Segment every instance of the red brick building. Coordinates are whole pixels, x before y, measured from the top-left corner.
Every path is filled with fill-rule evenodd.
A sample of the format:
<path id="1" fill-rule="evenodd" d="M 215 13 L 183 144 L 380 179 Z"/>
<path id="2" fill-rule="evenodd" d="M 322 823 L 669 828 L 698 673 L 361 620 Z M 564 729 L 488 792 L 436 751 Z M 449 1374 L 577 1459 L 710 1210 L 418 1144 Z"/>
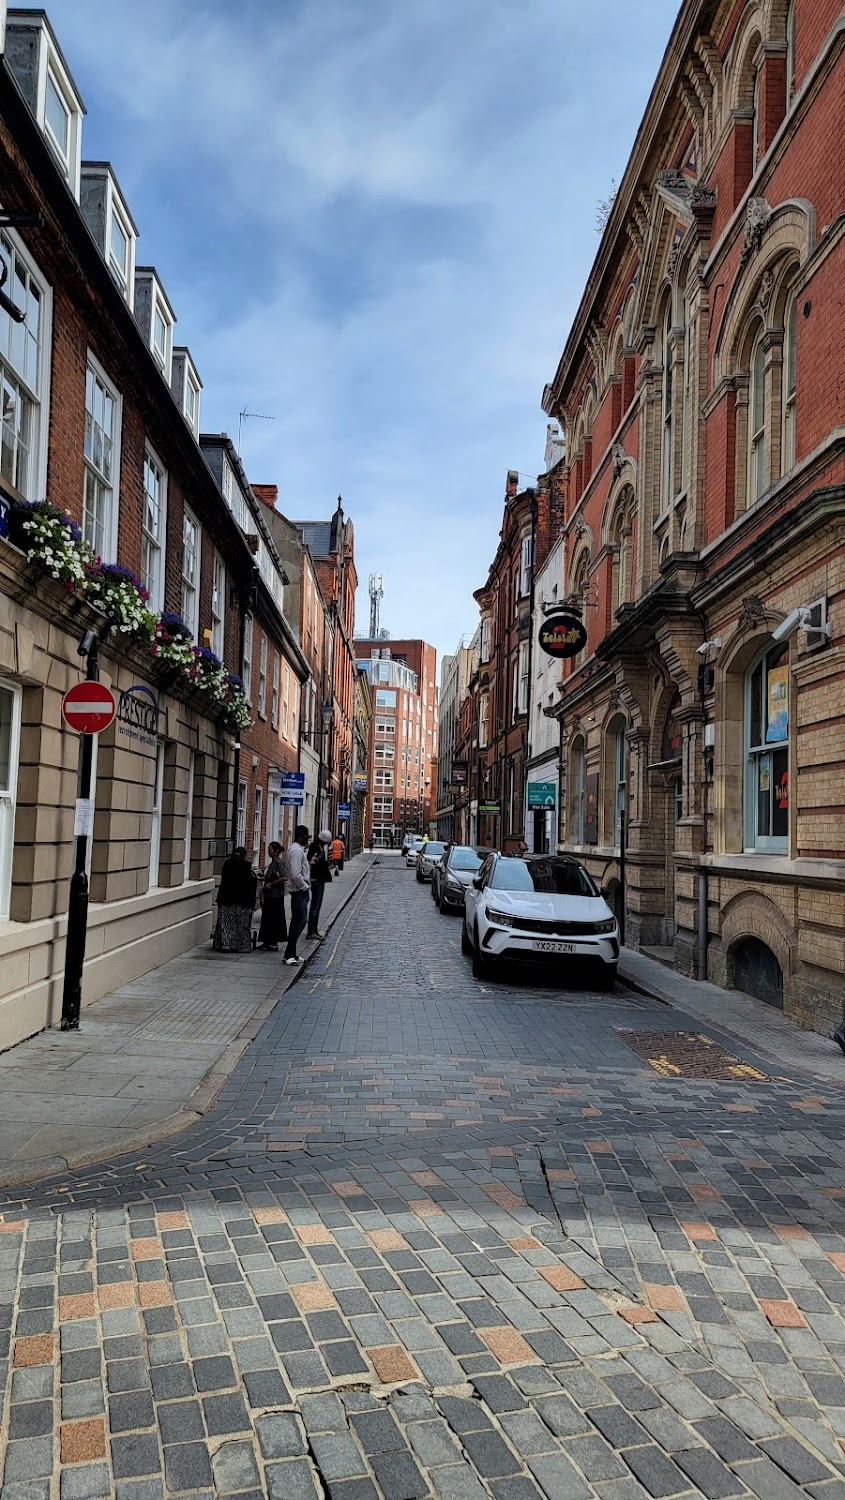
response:
<path id="1" fill-rule="evenodd" d="M 559 366 L 544 396 L 545 410 L 564 425 L 569 459 L 565 529 L 566 586 L 588 625 L 588 646 L 567 668 L 558 713 L 561 732 L 561 846 L 583 855 L 599 880 L 617 887 L 622 833 L 627 843 L 628 886 L 616 898 L 632 944 L 670 952 L 682 969 L 751 991 L 821 1030 L 841 1021 L 845 996 L 845 800 L 841 727 L 845 714 L 845 387 L 842 382 L 845 166 L 840 141 L 845 95 L 845 35 L 840 1 L 687 0 L 680 11 Z"/>
<path id="2" fill-rule="evenodd" d="M 318 805 L 321 823 L 349 838 L 348 820 L 342 822 L 337 811 L 342 804 L 351 804 L 353 768 L 356 660 L 353 639 L 357 582 L 354 555 L 354 527 L 343 511 L 339 496 L 336 509 L 329 521 L 295 521 L 308 550 L 325 608 L 323 666 L 319 689 L 320 723 L 316 731 L 323 734 Z"/>
<path id="3" fill-rule="evenodd" d="M 437 709 L 435 648 L 420 640 L 355 640 L 355 646 L 359 667 L 368 674 L 373 701 L 369 764 L 369 820 L 366 834 L 379 847 L 389 846 L 392 837 L 399 843 L 406 832 L 428 832 L 436 806 Z"/>
<path id="4" fill-rule="evenodd" d="M 534 643 L 532 629 L 533 580 L 536 568 L 541 566 L 563 521 L 563 491 L 557 477 L 541 476 L 536 488 L 519 491 L 517 472 L 508 472 L 505 505 L 499 544 L 484 586 L 474 594 L 481 613 L 477 691 L 478 697 L 477 756 L 470 772 L 470 795 L 476 809 L 470 829 L 471 842 L 514 851 L 523 839 L 525 823 L 525 779 L 529 701 Z"/>

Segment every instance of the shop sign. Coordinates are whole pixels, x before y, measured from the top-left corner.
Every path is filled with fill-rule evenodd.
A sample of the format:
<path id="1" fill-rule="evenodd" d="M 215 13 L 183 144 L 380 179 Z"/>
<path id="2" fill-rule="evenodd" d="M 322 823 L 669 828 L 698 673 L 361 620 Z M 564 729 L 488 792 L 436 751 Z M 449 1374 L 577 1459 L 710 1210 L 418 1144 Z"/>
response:
<path id="1" fill-rule="evenodd" d="M 353 789 L 356 794 L 365 795 L 368 790 L 368 776 L 365 774 L 356 774 L 353 778 Z"/>
<path id="2" fill-rule="evenodd" d="M 484 816 L 501 816 L 501 802 L 497 800 L 495 801 L 482 801 L 479 805 L 479 813 Z"/>
<path id="3" fill-rule="evenodd" d="M 147 685 L 135 684 L 119 693 L 117 707 L 117 732 L 122 735 L 142 744 L 151 745 L 155 744 L 159 725 L 159 704 L 157 696 Z"/>
<path id="4" fill-rule="evenodd" d="M 468 766 L 466 762 L 453 762 L 450 781 L 451 786 L 456 787 L 466 787 L 468 783 Z"/>
<path id="5" fill-rule="evenodd" d="M 538 638 L 539 647 L 548 655 L 560 659 L 570 658 L 577 655 L 587 645 L 587 629 L 580 617 L 572 613 L 562 612 L 550 616 L 541 623 Z"/>
<path id="6" fill-rule="evenodd" d="M 7 538 L 9 534 L 9 525 L 11 508 L 9 502 L 0 495 L 0 537 Z"/>
<path id="7" fill-rule="evenodd" d="M 337 815 L 339 822 L 349 821 L 351 817 L 351 803 L 347 802 L 342 802 L 338 804 Z"/>
<path id="8" fill-rule="evenodd" d="M 536 782 L 527 782 L 527 804 L 529 809 L 534 808 L 555 809 L 557 796 L 557 784 L 553 781 Z"/>

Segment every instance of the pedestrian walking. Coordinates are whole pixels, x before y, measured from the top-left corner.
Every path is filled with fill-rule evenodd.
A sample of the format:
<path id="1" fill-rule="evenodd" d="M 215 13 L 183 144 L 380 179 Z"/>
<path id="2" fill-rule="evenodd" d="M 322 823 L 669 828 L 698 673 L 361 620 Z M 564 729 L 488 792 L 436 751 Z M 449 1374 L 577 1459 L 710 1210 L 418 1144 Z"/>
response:
<path id="1" fill-rule="evenodd" d="M 374 835 L 371 830 L 369 837 L 369 851 L 372 855 L 374 847 Z"/>
<path id="2" fill-rule="evenodd" d="M 319 918 L 326 886 L 333 879 L 328 859 L 328 849 L 332 839 L 331 831 L 324 828 L 308 848 L 311 889 L 307 936 L 322 940 L 326 935 L 319 930 Z"/>
<path id="3" fill-rule="evenodd" d="M 286 941 L 288 936 L 284 900 L 287 871 L 281 843 L 272 842 L 267 846 L 270 860 L 262 879 L 262 914 L 257 945 L 264 951 L 277 952 L 280 941 Z"/>
<path id="4" fill-rule="evenodd" d="M 332 842 L 331 849 L 331 857 L 338 874 L 342 872 L 343 868 L 344 854 L 344 844 L 341 836 L 335 836 Z"/>
<path id="5" fill-rule="evenodd" d="M 296 950 L 297 942 L 306 925 L 311 884 L 309 863 L 306 851 L 309 841 L 309 829 L 304 825 L 297 825 L 294 838 L 288 852 L 288 882 L 291 894 L 291 915 L 284 958 L 285 965 L 295 965 L 301 962 Z"/>
<path id="6" fill-rule="evenodd" d="M 240 845 L 223 863 L 218 893 L 216 898 L 218 913 L 213 940 L 213 949 L 222 952 L 242 952 L 250 949 L 252 923 L 258 882 L 257 877 L 246 857 L 246 849 Z"/>

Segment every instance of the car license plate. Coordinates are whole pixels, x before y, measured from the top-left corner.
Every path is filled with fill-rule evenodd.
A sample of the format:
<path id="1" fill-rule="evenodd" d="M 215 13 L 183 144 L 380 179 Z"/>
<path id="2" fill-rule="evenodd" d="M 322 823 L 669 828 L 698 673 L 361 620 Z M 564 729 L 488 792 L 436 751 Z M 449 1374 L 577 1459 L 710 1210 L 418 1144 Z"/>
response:
<path id="1" fill-rule="evenodd" d="M 533 943 L 533 949 L 538 952 L 559 953 L 573 953 L 575 950 L 575 944 L 548 940 L 535 940 Z"/>

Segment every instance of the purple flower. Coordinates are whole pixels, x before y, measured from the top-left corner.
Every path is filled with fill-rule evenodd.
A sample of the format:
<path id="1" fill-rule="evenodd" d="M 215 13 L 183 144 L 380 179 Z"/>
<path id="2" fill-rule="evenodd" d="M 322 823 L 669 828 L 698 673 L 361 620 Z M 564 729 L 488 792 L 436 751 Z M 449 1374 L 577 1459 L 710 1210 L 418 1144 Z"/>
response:
<path id="1" fill-rule="evenodd" d="M 242 678 L 237 674 L 229 673 L 226 678 L 227 684 L 231 692 L 237 694 L 237 693 L 244 694 L 244 684 Z"/>
<path id="2" fill-rule="evenodd" d="M 171 611 L 164 611 L 160 617 L 160 628 L 170 636 L 180 636 L 186 639 L 191 639 L 192 632 L 179 614 Z"/>
<path id="3" fill-rule="evenodd" d="M 140 592 L 145 592 L 138 578 L 131 569 L 119 563 L 101 564 L 100 575 L 105 583 L 118 583 L 127 582 Z"/>
<path id="4" fill-rule="evenodd" d="M 217 670 L 221 669 L 223 664 L 214 652 L 208 647 L 200 647 L 194 646 L 194 655 L 198 664 L 205 668 Z"/>

